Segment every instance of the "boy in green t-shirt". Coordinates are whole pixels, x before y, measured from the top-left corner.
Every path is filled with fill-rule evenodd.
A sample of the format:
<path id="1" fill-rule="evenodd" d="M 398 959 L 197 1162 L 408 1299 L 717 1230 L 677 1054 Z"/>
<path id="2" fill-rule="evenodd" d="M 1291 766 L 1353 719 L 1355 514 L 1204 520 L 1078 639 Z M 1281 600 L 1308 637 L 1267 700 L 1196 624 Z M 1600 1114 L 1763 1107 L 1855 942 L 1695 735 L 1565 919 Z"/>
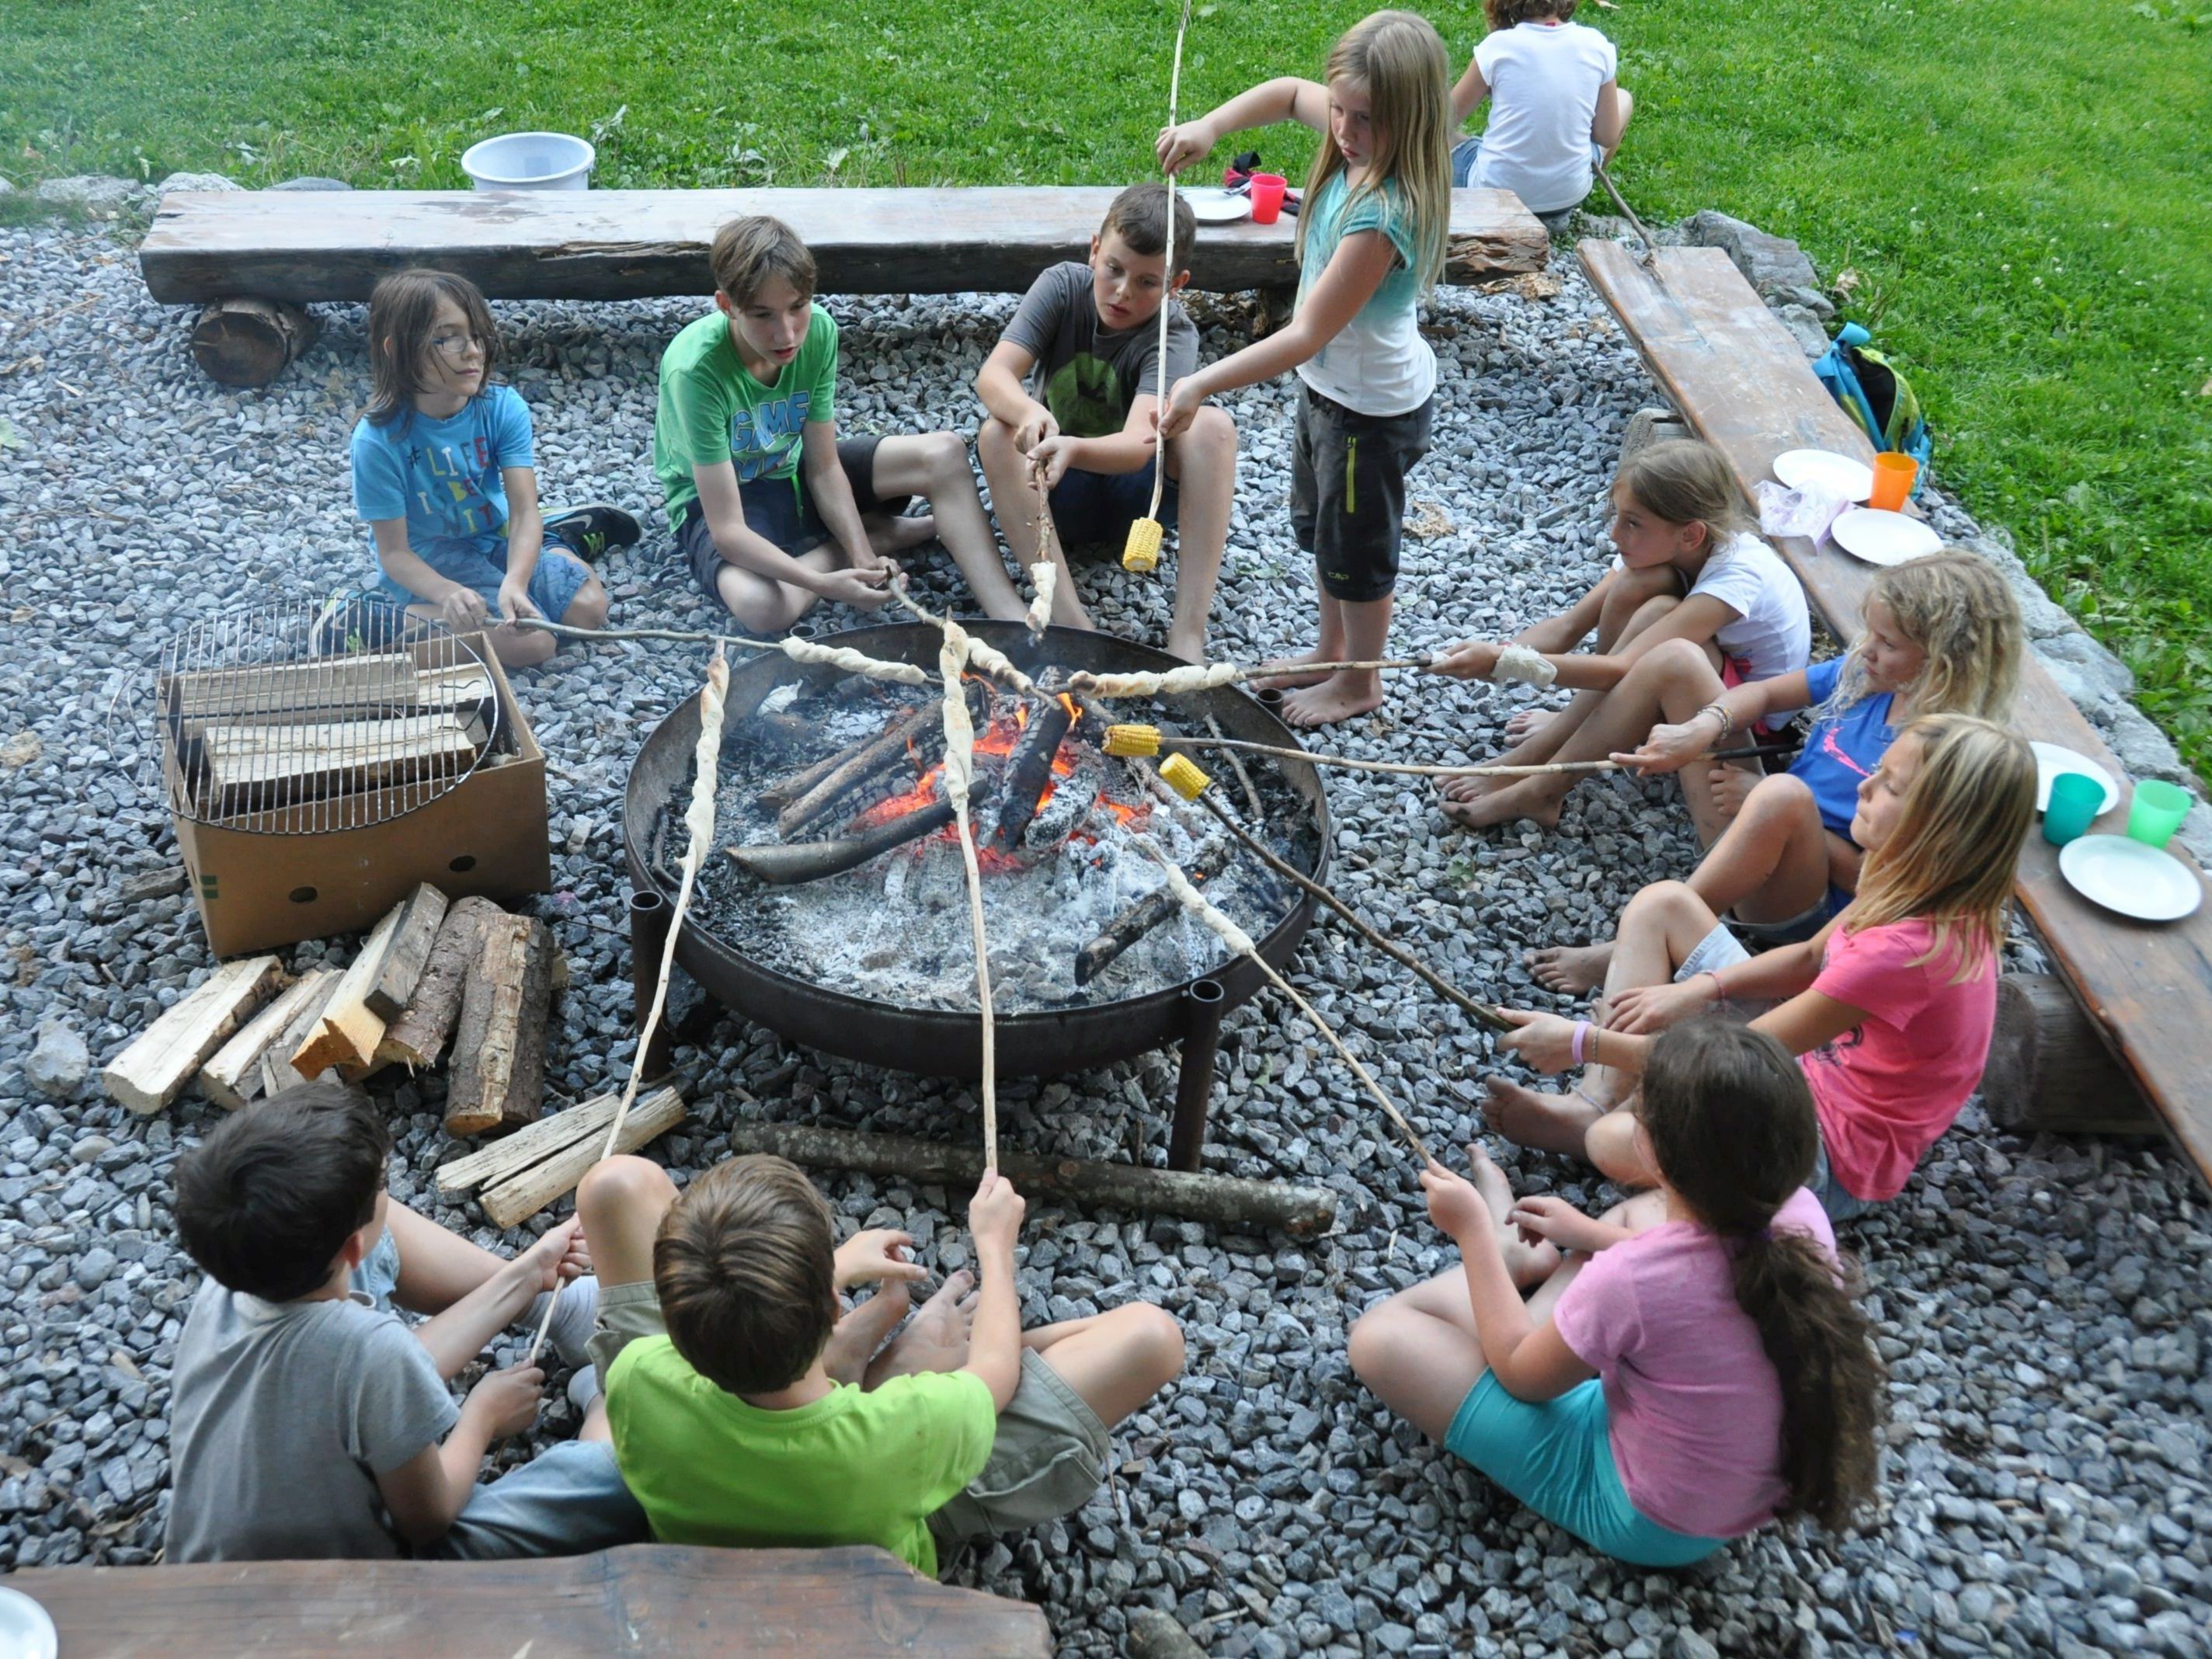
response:
<path id="1" fill-rule="evenodd" d="M 602 1370 L 617 1463 L 660 1542 L 744 1547 L 877 1545 L 933 1576 L 939 1544 L 1027 1527 L 1081 1508 L 1102 1480 L 1109 1426 L 1134 1412 L 1182 1370 L 1181 1329 L 1165 1311 L 1141 1303 L 1023 1333 L 1012 1273 L 1024 1202 L 1002 1176 L 986 1174 L 968 1212 L 981 1286 L 956 1273 L 888 1347 L 876 1352 L 908 1310 L 907 1284 L 923 1271 L 902 1258 L 911 1239 L 896 1231 L 861 1232 L 835 1251 L 830 1209 L 801 1171 L 780 1158 L 756 1154 L 722 1164 L 679 1193 L 659 1166 L 635 1156 L 605 1159 L 584 1178 L 577 1204 L 602 1291 L 591 1352 Z M 838 1291 L 873 1280 L 883 1288 L 841 1319 Z"/>
<path id="2" fill-rule="evenodd" d="M 1199 333 L 1172 296 L 1186 286 L 1196 222 L 1187 202 L 1176 202 L 1176 271 L 1167 270 L 1168 188 L 1149 183 L 1121 191 L 1092 240 L 1088 264 L 1070 261 L 1048 268 L 1033 283 L 975 380 L 987 414 L 976 446 L 1007 546 L 1024 568 L 1036 559 L 1038 535 L 1030 468 L 1042 468 L 1062 541 L 1121 549 L 1129 526 L 1151 507 L 1157 446 L 1152 422 L 1164 386 L 1197 369 Z M 1176 602 L 1165 648 L 1187 661 L 1204 660 L 1206 626 L 1228 530 L 1236 480 L 1237 433 L 1227 412 L 1210 404 L 1167 448 L 1168 477 L 1157 517 L 1177 530 Z M 1071 626 L 1091 626 L 1064 565 L 1056 588 L 1054 621 Z M 1158 321 L 1162 305 L 1170 307 L 1164 363 Z"/>
<path id="3" fill-rule="evenodd" d="M 700 586 L 751 630 L 780 634 L 823 598 L 871 611 L 887 603 L 888 555 L 936 537 L 946 544 L 987 615 L 1018 618 L 1024 610 L 1000 556 L 959 435 L 949 432 L 838 440 L 835 418 L 839 331 L 827 311 L 813 301 L 817 270 L 810 250 L 792 228 L 770 216 L 748 216 L 723 226 L 710 250 L 717 310 L 682 329 L 662 356 L 655 425 L 654 464 L 678 544 Z M 928 501 L 929 516 L 896 516 L 915 495 Z"/>

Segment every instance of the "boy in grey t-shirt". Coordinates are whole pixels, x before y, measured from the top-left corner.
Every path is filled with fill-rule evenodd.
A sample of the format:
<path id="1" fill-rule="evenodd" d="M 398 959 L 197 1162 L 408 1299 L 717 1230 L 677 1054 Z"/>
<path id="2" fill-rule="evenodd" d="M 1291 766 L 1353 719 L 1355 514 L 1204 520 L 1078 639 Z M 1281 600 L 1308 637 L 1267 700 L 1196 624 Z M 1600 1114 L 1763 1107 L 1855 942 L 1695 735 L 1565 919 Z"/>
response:
<path id="1" fill-rule="evenodd" d="M 1176 271 L 1166 270 L 1167 188 L 1150 183 L 1121 191 L 1092 241 L 1088 264 L 1068 261 L 1048 268 L 1035 281 L 975 380 L 987 415 L 976 443 L 1000 530 L 1018 563 L 1036 562 L 1040 535 L 1031 470 L 1042 471 L 1062 543 L 1121 548 L 1129 524 L 1148 512 L 1155 477 L 1154 413 L 1163 392 L 1158 318 L 1163 303 L 1170 307 L 1165 376 L 1170 383 L 1197 368 L 1198 332 L 1171 296 L 1188 282 L 1187 258 L 1196 226 L 1188 204 L 1176 200 Z M 1206 628 L 1225 539 L 1235 485 L 1237 431 L 1227 413 L 1209 404 L 1188 431 L 1169 443 L 1160 520 L 1178 531 L 1176 600 L 1165 647 L 1189 662 L 1204 659 Z M 1069 571 L 1060 569 L 1053 621 L 1090 628 Z"/>
<path id="2" fill-rule="evenodd" d="M 406 1553 L 482 1559 L 579 1552 L 644 1538 L 645 1519 L 615 1469 L 602 1407 L 594 1401 L 582 1434 L 485 1487 L 476 1478 L 490 1442 L 526 1431 L 535 1418 L 543 1373 L 529 1365 L 490 1373 L 456 1407 L 447 1383 L 501 1329 L 527 1314 L 582 1266 L 575 1222 L 553 1229 L 522 1255 L 505 1262 L 389 1200 L 383 1188 L 391 1139 L 365 1097 L 352 1088 L 315 1083 L 285 1091 L 231 1117 L 178 1163 L 175 1212 L 185 1248 L 207 1273 L 179 1340 L 172 1380 L 172 1497 L 165 1554 L 173 1562 L 289 1558 L 389 1558 Z M 563 1358 L 580 1358 L 592 1322 L 596 1281 L 574 1279 L 556 1309 L 553 1338 Z M 393 1298 L 434 1316 L 413 1331 L 392 1310 Z"/>

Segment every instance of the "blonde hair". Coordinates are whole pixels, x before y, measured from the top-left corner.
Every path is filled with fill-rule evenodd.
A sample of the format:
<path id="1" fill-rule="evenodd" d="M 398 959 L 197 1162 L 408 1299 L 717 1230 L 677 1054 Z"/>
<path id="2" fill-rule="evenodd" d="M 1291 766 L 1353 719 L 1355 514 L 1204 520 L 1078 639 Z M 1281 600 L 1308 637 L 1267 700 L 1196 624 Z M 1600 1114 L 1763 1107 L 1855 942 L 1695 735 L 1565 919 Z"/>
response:
<path id="1" fill-rule="evenodd" d="M 1899 722 L 1932 714 L 1959 712 L 2001 723 L 2012 714 L 2025 642 L 2021 613 L 2010 587 L 1989 562 L 1966 550 L 1948 548 L 1880 570 L 1868 590 L 1865 605 L 1879 601 L 1888 611 L 1901 635 L 1926 655 L 1922 671 L 1896 703 Z M 1864 659 L 1868 637 L 1863 629 L 1848 651 L 1832 695 L 1817 717 L 1829 718 L 1870 696 Z"/>
<path id="2" fill-rule="evenodd" d="M 1978 973 L 2002 940 L 2018 852 L 2033 817 L 2037 790 L 2037 763 L 2026 740 L 1991 721 L 1960 712 L 1918 718 L 1897 736 L 1898 744 L 1912 738 L 1922 744 L 1920 765 L 1905 793 L 1897 826 L 1887 844 L 1866 854 L 1856 896 L 1842 919 L 1846 933 L 1912 919 L 1929 924 L 1930 948 L 1913 966 L 1953 953 L 1952 982 L 1962 982 Z"/>
<path id="3" fill-rule="evenodd" d="M 1701 440 L 1682 438 L 1654 441 L 1621 461 L 1614 484 L 1651 515 L 1675 526 L 1703 524 L 1709 552 L 1730 535 L 1749 532 L 1751 527 L 1731 472 L 1719 450 Z"/>
<path id="4" fill-rule="evenodd" d="M 1416 255 L 1410 268 L 1425 290 L 1443 275 L 1450 212 L 1449 64 L 1443 42 L 1428 21 L 1409 11 L 1389 10 L 1370 14 L 1336 42 L 1326 63 L 1324 82 L 1350 81 L 1366 88 L 1378 142 L 1369 182 L 1356 187 L 1345 206 L 1348 213 L 1359 194 L 1380 193 L 1384 184 L 1395 183 Z M 1308 177 L 1305 198 L 1310 204 L 1327 183 L 1347 169 L 1344 155 L 1325 134 Z M 1316 221 L 1311 211 L 1302 216 L 1297 251 L 1302 263 Z"/>

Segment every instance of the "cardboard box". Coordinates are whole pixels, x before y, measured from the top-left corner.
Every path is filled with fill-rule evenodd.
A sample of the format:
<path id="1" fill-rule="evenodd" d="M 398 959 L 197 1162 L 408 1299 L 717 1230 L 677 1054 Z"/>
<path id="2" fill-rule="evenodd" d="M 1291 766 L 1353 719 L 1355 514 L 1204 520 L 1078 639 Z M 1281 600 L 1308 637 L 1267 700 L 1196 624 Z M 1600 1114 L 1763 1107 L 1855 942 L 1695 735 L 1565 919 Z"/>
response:
<path id="1" fill-rule="evenodd" d="M 551 884 L 544 758 L 499 663 L 481 634 L 465 637 L 488 669 L 499 708 L 499 739 L 466 778 L 425 804 L 405 810 L 398 791 L 372 790 L 345 797 L 338 817 L 393 815 L 347 827 L 310 829 L 334 816 L 328 800 L 260 814 L 252 830 L 176 818 L 175 830 L 209 943 L 216 956 L 225 957 L 364 930 L 424 881 L 456 898 L 476 894 L 505 903 L 549 890 Z M 430 641 L 412 648 L 422 667 L 450 666 L 453 647 Z M 177 799 L 177 745 L 165 744 L 173 799 Z"/>

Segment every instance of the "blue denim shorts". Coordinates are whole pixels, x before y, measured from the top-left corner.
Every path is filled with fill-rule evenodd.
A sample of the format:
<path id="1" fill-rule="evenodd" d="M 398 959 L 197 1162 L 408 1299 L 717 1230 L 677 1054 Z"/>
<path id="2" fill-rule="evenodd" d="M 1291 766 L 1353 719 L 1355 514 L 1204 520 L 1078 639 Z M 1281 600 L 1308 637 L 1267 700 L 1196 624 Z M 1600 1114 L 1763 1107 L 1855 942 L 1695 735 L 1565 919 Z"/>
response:
<path id="1" fill-rule="evenodd" d="M 367 1256 L 351 1273 L 351 1289 L 356 1293 L 367 1296 L 380 1312 L 392 1311 L 392 1298 L 397 1286 L 400 1268 L 400 1256 L 394 1236 L 387 1226 Z"/>
<path id="2" fill-rule="evenodd" d="M 559 622 L 593 573 L 577 550 L 556 532 L 547 532 L 527 591 L 530 601 L 546 620 Z M 499 592 L 506 574 L 504 540 L 489 550 L 444 549 L 436 550 L 414 550 L 441 576 L 473 589 L 482 597 L 495 618 L 501 615 Z M 401 608 L 424 601 L 389 576 L 382 574 L 360 596 L 364 602 Z"/>
<path id="3" fill-rule="evenodd" d="M 1070 468 L 1050 495 L 1054 525 L 1065 547 L 1108 547 L 1118 552 L 1132 524 L 1149 513 L 1156 461 L 1130 474 L 1103 474 Z M 1176 481 L 1170 477 L 1163 489 L 1158 520 L 1164 528 L 1176 524 L 1179 491 Z"/>
<path id="4" fill-rule="evenodd" d="M 1638 1513 L 1625 1492 L 1610 1449 L 1608 1415 L 1601 1382 L 1593 1377 L 1548 1402 L 1518 1401 L 1486 1370 L 1459 1407 L 1444 1442 L 1446 1448 L 1539 1513 L 1605 1554 L 1635 1565 L 1666 1568 L 1685 1566 L 1723 1548 L 1725 1540 L 1680 1534 Z"/>

